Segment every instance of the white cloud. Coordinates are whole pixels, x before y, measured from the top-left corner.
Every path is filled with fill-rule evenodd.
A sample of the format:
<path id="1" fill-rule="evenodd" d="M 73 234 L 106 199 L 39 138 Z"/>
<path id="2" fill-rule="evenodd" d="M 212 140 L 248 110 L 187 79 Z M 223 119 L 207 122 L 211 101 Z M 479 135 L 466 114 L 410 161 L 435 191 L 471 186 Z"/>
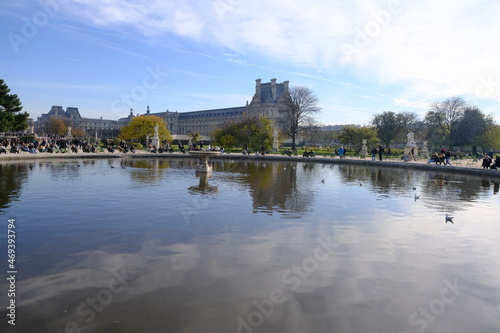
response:
<path id="1" fill-rule="evenodd" d="M 477 1 L 467 0 L 458 2 L 450 0 L 413 2 L 402 0 L 379 1 L 357 0 L 350 1 L 332 0 L 317 0 L 306 2 L 298 0 L 252 1 L 230 0 L 200 1 L 171 0 L 167 2 L 159 0 L 143 2 L 116 0 L 78 0 L 66 7 L 70 13 L 88 24 L 111 28 L 124 26 L 139 30 L 145 37 L 160 38 L 167 33 L 232 50 L 239 56 L 232 57 L 242 63 L 257 56 L 318 70 L 325 70 L 333 78 L 337 69 L 341 67 L 356 75 L 358 80 L 367 80 L 384 84 L 400 84 L 402 88 L 400 99 L 406 101 L 427 99 L 431 100 L 454 95 L 476 95 L 483 78 L 493 75 L 496 80 L 500 80 L 500 71 L 497 64 L 500 49 L 496 40 L 500 27 L 497 15 L 500 10 L 500 3 L 490 0 Z M 491 98 L 500 97 L 500 86 L 489 92 Z M 352 56 L 346 58 L 345 45 L 355 47 Z"/>

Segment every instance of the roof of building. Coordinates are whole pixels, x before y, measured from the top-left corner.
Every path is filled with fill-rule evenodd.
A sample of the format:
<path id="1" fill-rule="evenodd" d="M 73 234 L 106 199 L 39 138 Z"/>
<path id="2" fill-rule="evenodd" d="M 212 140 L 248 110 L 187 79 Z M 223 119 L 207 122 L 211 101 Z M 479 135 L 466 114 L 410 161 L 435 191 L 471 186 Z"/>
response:
<path id="1" fill-rule="evenodd" d="M 237 107 L 218 109 L 205 110 L 179 113 L 179 119 L 200 118 L 210 117 L 227 116 L 235 116 L 243 114 L 246 110 L 245 106 L 241 107 Z"/>
<path id="2" fill-rule="evenodd" d="M 277 102 L 283 93 L 284 91 L 284 84 L 280 83 L 276 83 L 276 94 L 275 98 L 273 98 L 272 89 L 272 83 L 264 83 L 262 84 L 261 85 L 261 94 L 260 98 L 262 103 L 277 103 Z"/>

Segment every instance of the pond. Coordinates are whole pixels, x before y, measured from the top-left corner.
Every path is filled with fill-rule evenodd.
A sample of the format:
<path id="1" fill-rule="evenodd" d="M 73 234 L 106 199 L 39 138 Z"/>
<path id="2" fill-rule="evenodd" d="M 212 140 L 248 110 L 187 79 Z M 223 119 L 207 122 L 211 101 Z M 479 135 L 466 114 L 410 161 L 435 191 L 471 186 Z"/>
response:
<path id="1" fill-rule="evenodd" d="M 122 159 L 36 161 L 28 163 L 0 164 L 0 229 L 2 278 L 0 284 L 0 332 L 374 332 L 497 332 L 500 325 L 500 269 L 499 180 L 402 169 L 308 163 L 214 160 L 212 175 L 195 174 L 196 161 L 191 159 Z M 15 225 L 15 267 L 7 267 L 8 224 Z M 15 327 L 9 323 L 11 310 L 6 308 L 13 299 L 15 303 Z M 452 222 L 445 221 L 446 213 L 454 217 Z M 7 297 L 14 284 L 15 294 Z M 15 274 L 15 283 L 7 278 Z"/>

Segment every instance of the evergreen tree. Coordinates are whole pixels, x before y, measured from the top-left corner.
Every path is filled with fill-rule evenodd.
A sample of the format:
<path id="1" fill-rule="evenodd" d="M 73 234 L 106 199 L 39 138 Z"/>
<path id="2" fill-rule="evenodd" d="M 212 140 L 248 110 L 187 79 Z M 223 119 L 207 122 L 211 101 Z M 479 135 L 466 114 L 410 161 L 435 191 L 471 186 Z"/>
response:
<path id="1" fill-rule="evenodd" d="M 28 126 L 27 121 L 29 114 L 25 112 L 21 113 L 22 107 L 20 100 L 16 94 L 9 94 L 10 90 L 6 84 L 5 84 L 4 80 L 0 79 L 0 132 L 16 131 L 20 131 L 25 130 Z"/>

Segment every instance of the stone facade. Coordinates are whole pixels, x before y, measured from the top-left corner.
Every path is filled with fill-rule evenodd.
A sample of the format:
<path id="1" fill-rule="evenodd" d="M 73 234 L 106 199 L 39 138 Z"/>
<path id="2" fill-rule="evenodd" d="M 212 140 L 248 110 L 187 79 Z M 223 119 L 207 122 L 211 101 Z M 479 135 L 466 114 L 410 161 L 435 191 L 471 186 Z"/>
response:
<path id="1" fill-rule="evenodd" d="M 197 132 L 206 137 L 212 131 L 225 123 L 236 119 L 245 113 L 251 116 L 262 115 L 273 120 L 278 118 L 280 105 L 288 94 L 289 84 L 289 80 L 278 84 L 274 78 L 267 83 L 262 83 L 260 78 L 256 80 L 255 92 L 251 101 L 244 106 L 187 112 L 173 112 L 168 110 L 163 112 L 151 112 L 148 105 L 145 115 L 154 115 L 163 119 L 167 124 L 167 128 L 174 137 L 181 137 L 193 132 Z M 52 117 L 59 117 L 63 119 L 71 120 L 73 126 L 84 129 L 88 136 L 95 136 L 96 131 L 99 137 L 110 137 L 117 136 L 121 128 L 127 124 L 135 117 L 131 109 L 129 116 L 118 120 L 94 119 L 81 117 L 78 108 L 72 107 L 68 107 L 65 112 L 61 106 L 53 106 L 49 112 L 39 117 L 35 123 L 35 132 L 41 134 L 45 132 L 47 121 Z"/>

